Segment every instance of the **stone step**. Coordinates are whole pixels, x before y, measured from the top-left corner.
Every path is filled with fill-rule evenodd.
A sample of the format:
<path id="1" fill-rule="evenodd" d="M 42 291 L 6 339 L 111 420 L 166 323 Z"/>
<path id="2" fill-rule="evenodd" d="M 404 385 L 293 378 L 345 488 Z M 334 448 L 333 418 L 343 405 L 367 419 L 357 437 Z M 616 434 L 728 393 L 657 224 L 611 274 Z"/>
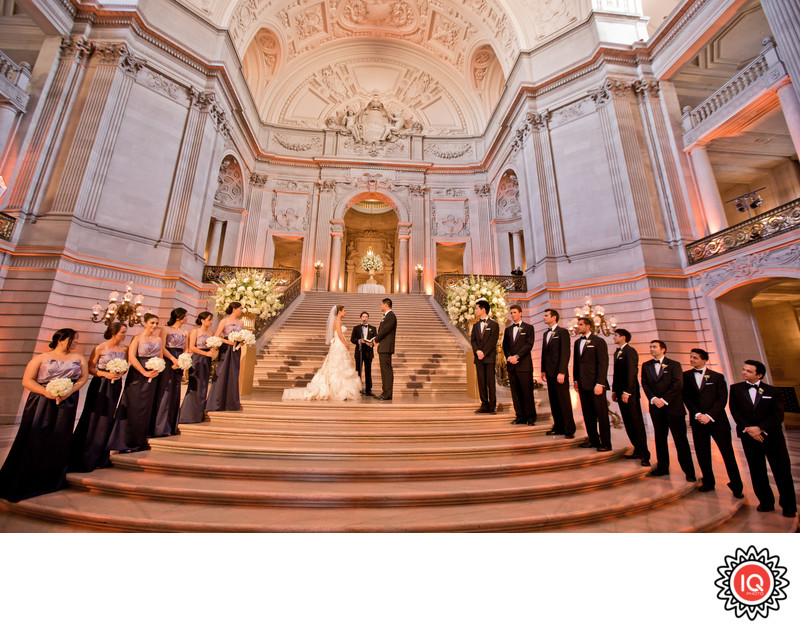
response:
<path id="1" fill-rule="evenodd" d="M 182 434 L 178 436 L 150 439 L 150 448 L 155 451 L 182 453 L 195 453 L 199 455 L 234 455 L 244 457 L 267 457 L 335 459 L 370 458 L 419 458 L 484 457 L 490 455 L 524 453 L 572 448 L 577 441 L 559 437 L 555 440 L 545 437 L 527 435 L 472 438 L 453 438 L 439 442 L 416 440 L 410 440 L 400 443 L 392 439 L 358 440 L 354 439 L 322 440 L 315 438 L 254 438 L 206 437 Z"/>
<path id="2" fill-rule="evenodd" d="M 446 429 L 464 432 L 472 432 L 473 428 L 513 427 L 520 431 L 535 428 L 531 427 L 509 425 L 515 416 L 512 410 L 501 411 L 493 415 L 475 414 L 477 402 L 474 407 L 440 419 L 432 418 L 421 413 L 417 414 L 408 413 L 395 415 L 382 410 L 378 404 L 367 407 L 358 419 L 349 419 L 344 415 L 327 415 L 321 416 L 311 411 L 302 414 L 296 413 L 290 417 L 278 410 L 268 414 L 262 411 L 248 411 L 248 407 L 238 412 L 206 412 L 213 427 L 219 422 L 238 425 L 274 426 L 280 428 L 295 428 L 302 427 L 324 430 L 330 426 L 339 426 L 355 429 L 366 427 L 390 430 L 396 428 L 421 428 L 427 431 L 435 431 Z M 547 409 L 537 411 L 536 431 L 544 431 L 549 429 L 551 416 Z M 182 424 L 181 428 L 188 428 L 209 424 Z"/>
<path id="3" fill-rule="evenodd" d="M 406 459 L 389 457 L 381 460 L 355 459 L 350 461 L 271 458 L 245 458 L 229 455 L 207 455 L 199 457 L 194 454 L 148 451 L 126 454 L 114 454 L 111 458 L 115 468 L 186 475 L 232 478 L 308 481 L 321 484 L 329 481 L 356 480 L 378 482 L 395 480 L 404 481 L 503 476 L 589 467 L 602 463 L 616 461 L 625 469 L 632 470 L 640 468 L 636 463 L 620 462 L 620 452 L 599 452 L 589 449 L 563 449 L 520 454 L 490 455 L 480 459 L 468 458 L 450 458 L 445 460 L 433 458 Z"/>
<path id="4" fill-rule="evenodd" d="M 503 477 L 474 477 L 456 480 L 446 479 L 418 480 L 411 484 L 406 481 L 329 481 L 323 490 L 313 481 L 240 479 L 234 487 L 226 479 L 151 472 L 136 472 L 113 468 L 96 472 L 68 474 L 67 480 L 71 487 L 94 492 L 165 501 L 182 501 L 196 503 L 211 503 L 221 507 L 236 505 L 325 508 L 336 507 L 404 507 L 486 503 L 527 500 L 565 493 L 579 493 L 638 480 L 645 476 L 646 471 L 639 468 L 620 468 L 615 462 L 568 470 L 529 473 Z"/>
<path id="5" fill-rule="evenodd" d="M 26 517 L 57 521 L 70 525 L 115 531 L 166 532 L 492 532 L 537 531 L 593 522 L 647 509 L 677 500 L 693 490 L 695 484 L 642 478 L 634 482 L 610 486 L 568 496 L 558 495 L 519 501 L 433 506 L 389 507 L 340 507 L 226 506 L 222 511 L 218 505 L 173 500 L 169 501 L 96 493 L 73 489 L 20 502 L 12 507 L 13 511 Z M 686 522 L 691 523 L 692 515 L 687 513 Z M 686 524 L 675 524 L 676 531 Z"/>

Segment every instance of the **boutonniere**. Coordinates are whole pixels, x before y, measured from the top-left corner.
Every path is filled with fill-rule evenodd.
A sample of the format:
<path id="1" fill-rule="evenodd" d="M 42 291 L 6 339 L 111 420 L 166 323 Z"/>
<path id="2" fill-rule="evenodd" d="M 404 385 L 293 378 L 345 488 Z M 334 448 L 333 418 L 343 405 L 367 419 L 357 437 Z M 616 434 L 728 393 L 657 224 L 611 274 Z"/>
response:
<path id="1" fill-rule="evenodd" d="M 616 354 L 617 359 L 621 359 L 622 357 L 622 350 L 618 350 Z"/>
<path id="2" fill-rule="evenodd" d="M 709 376 L 706 372 L 704 375 L 704 380 L 708 381 L 709 380 Z"/>
<path id="3" fill-rule="evenodd" d="M 759 387 L 758 390 L 758 392 L 759 394 L 763 394 L 764 392 L 763 388 Z"/>

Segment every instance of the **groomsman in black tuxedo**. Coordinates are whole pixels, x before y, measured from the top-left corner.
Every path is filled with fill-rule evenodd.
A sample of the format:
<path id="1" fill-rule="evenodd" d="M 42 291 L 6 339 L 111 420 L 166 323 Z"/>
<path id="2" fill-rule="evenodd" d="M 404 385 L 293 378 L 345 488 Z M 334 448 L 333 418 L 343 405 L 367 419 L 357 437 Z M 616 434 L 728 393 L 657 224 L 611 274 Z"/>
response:
<path id="1" fill-rule="evenodd" d="M 683 373 L 680 363 L 664 356 L 668 347 L 662 340 L 652 340 L 649 346 L 652 358 L 643 364 L 641 374 L 641 383 L 649 402 L 649 409 L 654 428 L 657 460 L 656 467 L 647 475 L 654 476 L 669 475 L 669 453 L 667 439 L 671 431 L 678 456 L 679 463 L 688 481 L 696 481 L 694 466 L 688 441 L 682 392 L 683 388 Z"/>
<path id="2" fill-rule="evenodd" d="M 639 361 L 638 352 L 630 345 L 631 335 L 627 329 L 619 328 L 614 332 L 613 339 L 618 348 L 614 355 L 614 371 L 612 385 L 612 401 L 618 402 L 620 411 L 628 437 L 634 448 L 633 453 L 623 456 L 628 459 L 641 459 L 641 466 L 650 466 L 650 457 L 641 407 L 640 390 L 638 381 Z"/>
<path id="3" fill-rule="evenodd" d="M 496 348 L 499 337 L 499 324 L 488 317 L 490 306 L 489 302 L 485 300 L 479 300 L 476 305 L 475 311 L 479 320 L 473 326 L 471 332 L 471 344 L 473 349 L 481 407 L 475 413 L 496 413 L 496 391 L 495 376 Z"/>
<path id="4" fill-rule="evenodd" d="M 711 450 L 711 438 L 715 441 L 724 462 L 729 480 L 728 486 L 736 498 L 743 498 L 743 484 L 732 446 L 731 427 L 725 408 L 728 400 L 728 389 L 724 375 L 705 367 L 710 355 L 703 349 L 695 348 L 690 351 L 689 362 L 693 369 L 685 371 L 683 377 L 683 400 L 689 415 L 696 457 L 702 474 L 700 492 L 712 491 L 715 487 L 715 478 L 712 465 Z"/>
<path id="5" fill-rule="evenodd" d="M 562 434 L 569 439 L 574 438 L 575 426 L 569 389 L 569 375 L 568 368 L 570 356 L 569 334 L 567 330 L 562 327 L 558 326 L 559 312 L 553 309 L 546 309 L 544 315 L 544 322 L 547 327 L 543 337 L 541 364 L 542 379 L 546 381 L 548 394 L 553 422 L 552 428 L 546 432 L 549 436 Z"/>
<path id="6" fill-rule="evenodd" d="M 371 366 L 374 355 L 373 345 L 373 341 L 377 334 L 377 329 L 373 326 L 368 324 L 369 318 L 369 313 L 365 311 L 360 314 L 361 325 L 353 327 L 351 334 L 351 342 L 354 346 L 356 370 L 361 377 L 362 375 L 362 365 L 363 369 L 364 388 L 360 393 L 365 396 L 372 396 L 372 385 Z"/>
<path id="7" fill-rule="evenodd" d="M 375 348 L 378 353 L 382 384 L 382 393 L 375 399 L 382 400 L 391 400 L 393 392 L 393 377 L 392 356 L 395 350 L 395 339 L 397 324 L 397 319 L 392 310 L 392 300 L 384 297 L 381 304 L 381 309 L 383 313 L 383 318 L 379 326 L 375 340 Z"/>
<path id="8" fill-rule="evenodd" d="M 522 308 L 515 304 L 510 307 L 512 322 L 505 330 L 502 345 L 503 351 L 506 358 L 509 381 L 515 413 L 515 420 L 511 423 L 535 425 L 536 414 L 533 391 L 533 371 L 531 353 L 534 342 L 534 327 L 522 320 Z"/>
<path id="9" fill-rule="evenodd" d="M 580 335 L 574 344 L 573 357 L 573 372 L 574 386 L 579 396 L 588 438 L 580 447 L 589 448 L 594 447 L 600 452 L 611 451 L 610 428 L 606 391 L 608 387 L 607 375 L 609 364 L 607 344 L 601 337 L 593 334 L 593 323 L 589 317 L 579 317 L 577 324 L 577 330 Z"/>
<path id="10" fill-rule="evenodd" d="M 767 369 L 762 362 L 754 360 L 745 360 L 742 370 L 744 381 L 730 387 L 730 410 L 737 428 L 749 467 L 754 490 L 759 500 L 758 511 L 767 512 L 774 510 L 774 497 L 768 477 L 766 464 L 768 460 L 779 492 L 779 501 L 785 517 L 795 517 L 797 510 L 796 496 L 791 471 L 791 465 L 782 426 L 784 413 L 778 398 L 778 389 L 762 381 Z"/>

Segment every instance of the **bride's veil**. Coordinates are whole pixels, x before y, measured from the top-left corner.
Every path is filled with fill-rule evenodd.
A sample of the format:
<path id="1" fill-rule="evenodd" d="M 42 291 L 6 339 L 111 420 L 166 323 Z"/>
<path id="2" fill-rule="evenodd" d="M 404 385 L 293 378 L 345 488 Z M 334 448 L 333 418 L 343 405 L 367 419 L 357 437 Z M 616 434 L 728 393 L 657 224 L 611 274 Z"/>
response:
<path id="1" fill-rule="evenodd" d="M 334 323 L 337 313 L 337 307 L 338 306 L 334 305 L 329 315 L 326 325 L 326 343 L 329 344 L 332 342 L 334 335 Z"/>

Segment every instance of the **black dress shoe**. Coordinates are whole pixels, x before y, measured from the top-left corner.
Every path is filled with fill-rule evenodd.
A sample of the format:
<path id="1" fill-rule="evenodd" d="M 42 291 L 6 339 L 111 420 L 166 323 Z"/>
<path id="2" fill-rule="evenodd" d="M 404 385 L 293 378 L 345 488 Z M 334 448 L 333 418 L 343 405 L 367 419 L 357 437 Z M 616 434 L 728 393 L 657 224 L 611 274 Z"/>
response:
<path id="1" fill-rule="evenodd" d="M 390 396 L 378 395 L 380 396 L 374 397 L 378 400 L 390 400 L 393 398 Z"/>
<path id="2" fill-rule="evenodd" d="M 647 474 L 648 476 L 653 477 L 667 476 L 670 473 L 667 471 L 661 471 L 657 469 L 653 469 L 650 473 Z"/>
<path id="3" fill-rule="evenodd" d="M 528 420 L 527 423 L 527 425 L 532 426 L 534 426 L 536 421 L 534 420 Z"/>
<path id="4" fill-rule="evenodd" d="M 759 512 L 771 512 L 774 510 L 774 506 L 766 506 L 762 504 L 759 504 L 756 510 Z"/>
<path id="5" fill-rule="evenodd" d="M 597 448 L 600 446 L 597 444 L 595 444 L 587 441 L 579 445 L 580 448 Z"/>
<path id="6" fill-rule="evenodd" d="M 515 420 L 511 422 L 511 424 L 516 425 L 525 425 L 526 423 L 526 421 L 521 419 L 515 419 Z"/>
<path id="7" fill-rule="evenodd" d="M 496 414 L 496 410 L 495 409 L 491 409 L 487 411 L 487 413 L 492 414 Z"/>
<path id="8" fill-rule="evenodd" d="M 639 455 L 634 452 L 635 453 L 623 455 L 623 458 L 628 459 L 639 459 L 640 457 Z"/>
<path id="9" fill-rule="evenodd" d="M 701 486 L 697 489 L 699 493 L 700 492 L 707 492 L 714 491 L 715 487 L 709 485 L 701 484 Z"/>
<path id="10" fill-rule="evenodd" d="M 783 508 L 782 515 L 785 517 L 792 518 L 796 516 L 796 510 L 784 509 Z"/>
<path id="11" fill-rule="evenodd" d="M 685 477 L 687 482 L 696 482 L 697 480 L 696 476 L 692 474 L 687 474 Z"/>
<path id="12" fill-rule="evenodd" d="M 612 450 L 613 449 L 609 446 L 599 446 L 601 447 L 597 447 L 597 451 L 600 452 L 608 452 Z"/>
<path id="13" fill-rule="evenodd" d="M 641 466 L 646 467 L 652 466 L 649 460 L 643 459 L 641 462 Z"/>
<path id="14" fill-rule="evenodd" d="M 546 431 L 546 435 L 556 435 L 563 434 L 563 432 L 560 432 L 553 429 L 549 429 L 551 430 Z"/>
<path id="15" fill-rule="evenodd" d="M 475 412 L 473 413 L 480 414 L 484 414 L 490 412 L 486 409 L 480 408 L 482 409 L 475 410 Z"/>
<path id="16" fill-rule="evenodd" d="M 564 434 L 564 438 L 567 439 L 574 439 L 575 436 L 574 433 L 566 433 L 568 434 Z"/>
<path id="17" fill-rule="evenodd" d="M 743 499 L 744 497 L 743 491 L 732 491 L 733 495 L 736 499 Z"/>

